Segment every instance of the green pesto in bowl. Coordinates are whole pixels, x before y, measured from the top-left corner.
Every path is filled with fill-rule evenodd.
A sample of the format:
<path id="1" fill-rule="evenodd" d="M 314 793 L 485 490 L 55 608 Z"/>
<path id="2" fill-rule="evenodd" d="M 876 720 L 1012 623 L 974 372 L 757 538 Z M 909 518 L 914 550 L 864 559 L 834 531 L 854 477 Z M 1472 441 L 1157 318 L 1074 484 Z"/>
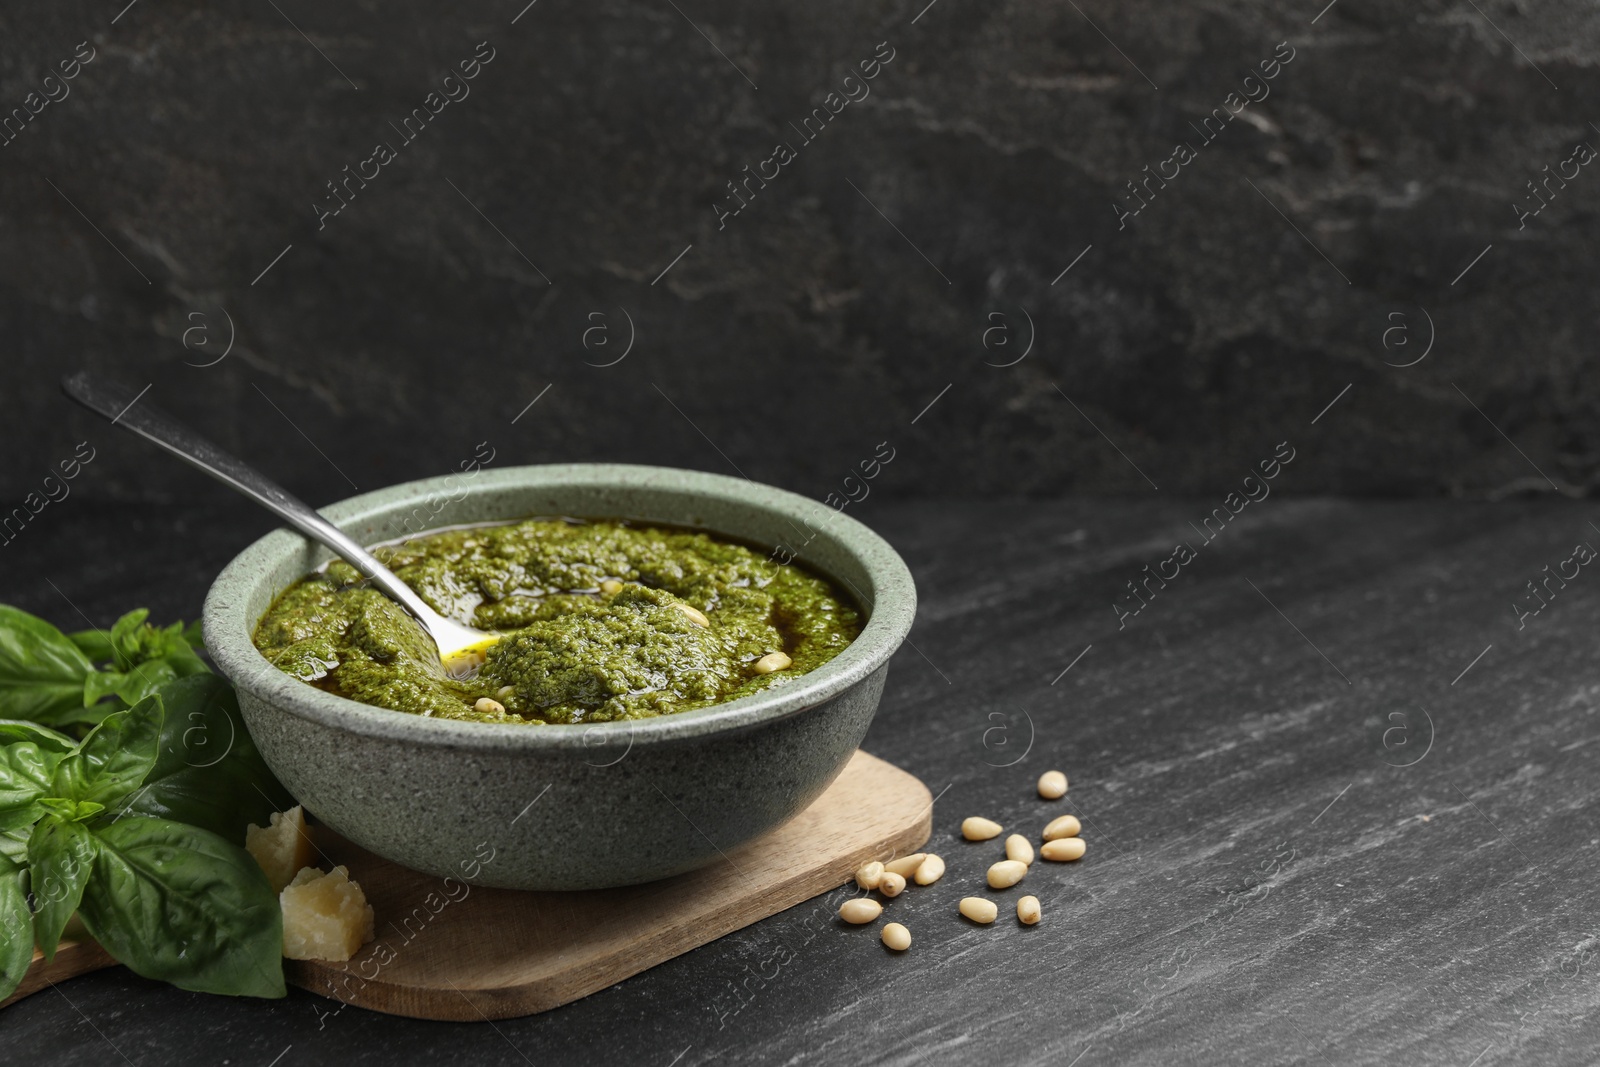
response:
<path id="1" fill-rule="evenodd" d="M 342 560 L 296 582 L 272 603 L 253 631 L 252 641 L 271 663 L 293 677 L 362 703 L 434 718 L 537 725 L 641 719 L 718 704 L 786 683 L 841 653 L 862 630 L 861 614 L 831 583 L 793 563 L 780 566 L 751 548 L 700 532 L 616 521 L 556 518 L 454 529 L 375 548 L 373 553 L 441 614 L 501 635 L 477 676 L 462 682 L 444 674 L 432 641 L 413 619 Z"/>

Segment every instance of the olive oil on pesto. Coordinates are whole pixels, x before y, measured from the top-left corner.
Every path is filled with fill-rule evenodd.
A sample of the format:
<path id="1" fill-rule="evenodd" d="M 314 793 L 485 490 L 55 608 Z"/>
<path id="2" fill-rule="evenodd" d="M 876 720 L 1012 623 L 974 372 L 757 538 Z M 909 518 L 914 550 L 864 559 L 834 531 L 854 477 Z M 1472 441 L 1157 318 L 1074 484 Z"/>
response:
<path id="1" fill-rule="evenodd" d="M 364 703 L 436 718 L 533 724 L 598 722 L 651 717 L 721 703 L 786 683 L 833 658 L 859 634 L 863 621 L 854 606 L 827 581 L 793 564 L 780 567 L 752 548 L 700 532 L 611 521 L 533 519 L 505 525 L 456 529 L 377 548 L 374 553 L 438 612 L 502 635 L 476 678 L 461 682 L 443 674 L 432 642 L 412 618 L 341 560 L 289 587 L 256 625 L 253 642 L 280 670 L 320 688 Z M 793 665 L 775 673 L 757 674 L 754 662 L 774 650 L 788 654 Z M 484 696 L 504 707 L 503 713 L 473 707 Z M 701 611 L 711 625 L 701 627 L 679 604 Z"/>

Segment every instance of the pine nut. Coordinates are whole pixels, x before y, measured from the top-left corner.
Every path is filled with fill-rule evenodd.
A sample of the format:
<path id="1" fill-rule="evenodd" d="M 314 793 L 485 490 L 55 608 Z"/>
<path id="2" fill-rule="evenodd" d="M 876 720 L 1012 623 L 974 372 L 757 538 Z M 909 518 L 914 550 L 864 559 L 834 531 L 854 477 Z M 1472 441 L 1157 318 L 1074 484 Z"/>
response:
<path id="1" fill-rule="evenodd" d="M 1069 815 L 1063 815 L 1049 822 L 1043 832 L 1043 840 L 1048 841 L 1064 838 L 1078 837 L 1081 832 L 1081 824 L 1075 816 Z"/>
<path id="2" fill-rule="evenodd" d="M 869 890 L 878 888 L 884 872 L 884 865 L 877 861 L 872 861 L 860 867 L 855 874 L 855 881 L 860 888 Z"/>
<path id="3" fill-rule="evenodd" d="M 506 711 L 502 704 L 492 698 L 484 697 L 478 699 L 473 706 L 475 711 L 481 714 L 503 715 Z"/>
<path id="4" fill-rule="evenodd" d="M 1030 895 L 1019 898 L 1017 902 L 1017 914 L 1019 921 L 1026 925 L 1033 925 L 1039 923 L 1041 916 L 1040 902 L 1037 897 Z"/>
<path id="5" fill-rule="evenodd" d="M 1030 866 L 1035 857 L 1035 852 L 1030 842 L 1020 834 L 1012 834 L 1005 840 L 1005 849 L 1008 860 L 1017 861 Z"/>
<path id="6" fill-rule="evenodd" d="M 614 595 L 622 590 L 623 584 L 619 581 L 612 579 L 601 581 L 599 588 L 602 594 L 609 595 Z"/>
<path id="7" fill-rule="evenodd" d="M 858 925 L 873 922 L 882 914 L 882 905 L 877 901 L 870 898 L 863 897 L 849 900 L 842 905 L 839 911 L 840 916 L 845 922 Z"/>
<path id="8" fill-rule="evenodd" d="M 885 871 L 882 876 L 877 886 L 878 891 L 884 896 L 890 898 L 897 897 L 906 887 L 906 879 L 897 873 Z"/>
<path id="9" fill-rule="evenodd" d="M 887 923 L 882 930 L 881 937 L 884 944 L 889 948 L 895 951 L 904 951 L 911 946 L 911 936 L 908 929 L 900 923 Z"/>
<path id="10" fill-rule="evenodd" d="M 998 914 L 998 907 L 993 901 L 977 897 L 968 897 L 962 899 L 958 905 L 960 914 L 972 921 L 982 924 L 988 924 L 994 922 Z"/>
<path id="11" fill-rule="evenodd" d="M 758 674 L 767 674 L 783 670 L 792 665 L 792 659 L 782 651 L 775 651 L 767 654 L 758 659 L 753 665 L 753 670 Z"/>
<path id="12" fill-rule="evenodd" d="M 945 872 L 945 864 L 941 857 L 935 854 L 928 854 L 914 872 L 914 881 L 919 885 L 928 885 L 937 881 Z"/>
<path id="13" fill-rule="evenodd" d="M 927 854 L 919 852 L 885 862 L 885 871 L 899 875 L 903 878 L 912 876 L 918 867 L 927 858 Z"/>
<path id="14" fill-rule="evenodd" d="M 965 819 L 962 824 L 962 834 L 967 840 L 974 841 L 988 840 L 1002 832 L 1003 827 L 998 823 L 986 818 L 973 816 Z"/>
<path id="15" fill-rule="evenodd" d="M 701 612 L 692 606 L 682 602 L 675 602 L 673 606 L 682 612 L 694 623 L 704 628 L 709 628 L 709 619 Z"/>
<path id="16" fill-rule="evenodd" d="M 1068 791 L 1068 779 L 1062 771 L 1052 770 L 1043 774 L 1038 781 L 1037 789 L 1040 796 L 1047 799 L 1058 799 Z"/>
<path id="17" fill-rule="evenodd" d="M 498 690 L 496 695 L 503 700 L 514 694 L 515 690 L 514 686 L 508 685 L 502 687 Z"/>
<path id="18" fill-rule="evenodd" d="M 1011 860 L 1004 860 L 991 865 L 987 873 L 987 880 L 990 887 L 997 889 L 1009 888 L 1022 880 L 1028 869 L 1028 865 L 1019 861 Z"/>
<path id="19" fill-rule="evenodd" d="M 1048 841 L 1041 847 L 1041 854 L 1045 860 L 1064 862 L 1076 861 L 1084 855 L 1086 847 L 1082 839 L 1075 837 L 1071 837 Z"/>

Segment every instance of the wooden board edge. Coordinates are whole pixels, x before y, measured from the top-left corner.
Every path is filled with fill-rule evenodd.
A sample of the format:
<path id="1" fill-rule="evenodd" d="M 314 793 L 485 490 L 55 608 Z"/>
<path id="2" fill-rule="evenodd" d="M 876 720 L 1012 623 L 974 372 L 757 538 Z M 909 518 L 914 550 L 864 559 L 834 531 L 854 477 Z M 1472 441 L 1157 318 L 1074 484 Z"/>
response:
<path id="1" fill-rule="evenodd" d="M 476 1022 L 515 1018 L 536 1014 L 579 1000 L 738 930 L 799 905 L 848 882 L 856 869 L 870 859 L 916 851 L 931 838 L 933 797 L 922 780 L 885 761 L 880 761 L 916 785 L 923 795 L 916 820 L 887 830 L 823 867 L 795 875 L 771 889 L 774 907 L 741 919 L 730 909 L 730 923 L 703 925 L 687 938 L 656 937 L 630 943 L 625 957 L 620 950 L 593 962 L 574 984 L 569 973 L 514 988 L 464 991 L 440 999 L 440 990 L 366 978 L 356 992 L 349 991 L 350 972 L 325 961 L 286 961 L 286 979 L 299 988 L 347 1004 L 386 1014 L 437 1021 Z"/>
<path id="2" fill-rule="evenodd" d="M 440 1001 L 436 990 L 385 982 L 381 978 L 367 981 L 353 995 L 341 995 L 336 979 L 348 976 L 322 961 L 285 961 L 287 979 L 295 986 L 346 1004 L 386 1014 L 437 1021 L 476 1022 L 516 1018 L 540 1013 L 586 997 L 753 924 L 800 905 L 848 882 L 859 865 L 886 854 L 914 851 L 931 838 L 931 810 L 915 824 L 883 836 L 879 841 L 858 848 L 827 867 L 798 876 L 772 890 L 779 901 L 770 911 L 735 922 L 706 928 L 706 934 L 683 941 L 657 937 L 634 943 L 627 957 L 617 954 L 594 961 L 574 988 L 569 977 L 547 979 L 533 985 L 496 990 L 457 991 L 457 996 Z"/>
<path id="3" fill-rule="evenodd" d="M 33 960 L 22 981 L 12 995 L 0 1001 L 1 1009 L 61 981 L 117 965 L 117 961 L 96 941 L 86 939 L 82 940 L 64 940 L 59 943 L 53 960 L 45 961 L 42 951 L 35 949 Z"/>

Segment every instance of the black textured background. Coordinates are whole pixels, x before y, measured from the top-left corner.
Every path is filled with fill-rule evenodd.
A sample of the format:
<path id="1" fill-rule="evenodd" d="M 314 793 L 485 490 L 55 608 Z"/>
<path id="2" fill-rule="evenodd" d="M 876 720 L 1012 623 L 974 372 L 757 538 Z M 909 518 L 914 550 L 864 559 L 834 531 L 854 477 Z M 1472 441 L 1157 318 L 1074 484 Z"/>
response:
<path id="1" fill-rule="evenodd" d="M 84 438 L 98 451 L 74 492 L 157 501 L 221 491 L 73 409 L 56 393 L 61 372 L 84 366 L 116 374 L 317 503 L 453 468 L 487 439 L 498 463 L 622 459 L 731 471 L 821 497 L 886 439 L 898 456 L 872 489 L 885 495 L 1220 492 L 1345 389 L 1339 420 L 1276 486 L 1280 491 L 1489 496 L 1515 490 L 1584 492 L 1596 479 L 1593 257 L 1600 172 L 1587 167 L 1521 230 L 1513 203 L 1532 204 L 1526 184 L 1600 136 L 1592 125 L 1598 14 L 1591 4 L 1343 1 L 1298 3 L 1106 4 L 867 3 L 563 2 L 468 4 L 157 3 L 116 1 L 0 10 L 0 108 L 13 109 L 84 39 L 96 50 L 63 99 L 0 151 L 0 384 L 5 400 L 0 502 L 11 508 Z M 1254 104 L 1119 233 L 1113 198 L 1181 139 L 1283 40 L 1297 53 Z M 741 175 L 884 40 L 896 58 L 744 212 L 719 231 L 712 206 Z M 320 233 L 313 205 L 344 166 L 364 158 L 482 40 L 497 58 Z"/>
<path id="2" fill-rule="evenodd" d="M 428 1024 L 351 1011 L 297 991 L 279 1002 L 199 997 L 107 969 L 6 1008 L 0 1062 L 467 1063 L 812 1064 L 1590 1064 L 1599 1038 L 1594 630 L 1600 593 L 1580 578 L 1532 612 L 1526 590 L 1599 521 L 1590 503 L 1282 500 L 1248 510 L 1124 630 L 1113 602 L 1283 442 L 1295 450 L 1273 493 L 1448 496 L 1587 495 L 1597 478 L 1594 259 L 1600 168 L 1588 165 L 1523 225 L 1529 183 L 1599 138 L 1600 8 L 1573 0 L 1249 0 L 738 4 L 717 0 L 480 3 L 108 2 L 0 7 L 0 120 L 85 40 L 96 57 L 0 156 L 0 522 L 24 508 L 22 532 L 0 535 L 0 597 L 66 626 L 106 624 L 133 605 L 192 619 L 215 570 L 274 519 L 61 399 L 59 376 L 85 366 L 127 382 L 316 503 L 451 469 L 493 447 L 493 464 L 618 459 L 734 472 L 823 498 L 887 441 L 895 456 L 853 510 L 906 555 L 923 603 L 866 746 L 928 782 L 951 875 L 902 904 L 919 942 L 904 959 L 842 929 L 816 938 L 746 1012 L 718 1011 L 820 903 L 791 910 L 554 1013 L 490 1026 Z M 960 817 L 984 811 L 1024 827 L 1046 815 L 1030 784 L 1048 766 L 1069 770 L 1090 851 L 1085 863 L 1029 873 L 1048 916 L 1040 926 L 968 927 L 952 909 L 988 856 L 955 838 Z M 750 206 L 720 230 L 712 205 L 883 41 L 896 58 Z M 495 60 L 323 230 L 312 206 L 483 40 Z M 1114 203 L 1286 40 L 1296 53 L 1269 89 L 1120 231 Z M 85 440 L 96 451 L 62 502 L 42 503 L 48 475 Z"/>

